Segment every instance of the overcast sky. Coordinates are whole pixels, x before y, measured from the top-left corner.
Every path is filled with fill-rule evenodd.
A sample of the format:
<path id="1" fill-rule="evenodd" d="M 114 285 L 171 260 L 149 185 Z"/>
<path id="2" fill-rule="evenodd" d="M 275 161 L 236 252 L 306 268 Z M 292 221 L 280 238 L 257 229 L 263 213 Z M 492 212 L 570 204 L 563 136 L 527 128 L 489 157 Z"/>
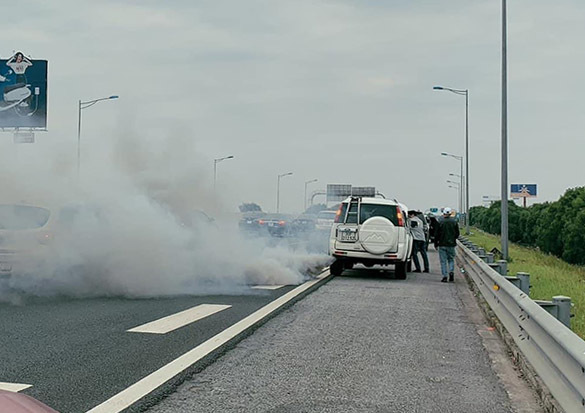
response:
<path id="1" fill-rule="evenodd" d="M 439 156 L 442 151 L 460 154 L 464 151 L 464 97 L 431 90 L 435 84 L 470 90 L 470 163 L 471 205 L 480 204 L 483 196 L 500 194 L 500 2 L 495 0 L 270 0 L 100 1 L 58 0 L 47 2 L 23 0 L 2 5 L 3 22 L 0 26 L 0 56 L 7 59 L 15 49 L 49 62 L 49 132 L 37 134 L 37 143 L 15 149 L 11 133 L 0 134 L 0 158 L 17 150 L 19 159 L 53 153 L 52 147 L 62 147 L 62 157 L 46 162 L 73 162 L 76 154 L 77 101 L 117 94 L 120 100 L 101 103 L 83 112 L 83 151 L 92 151 L 109 137 L 120 141 L 130 134 L 175 148 L 187 139 L 192 140 L 208 171 L 200 177 L 211 185 L 214 158 L 234 154 L 235 159 L 218 164 L 219 186 L 233 209 L 242 201 L 256 201 L 267 210 L 275 210 L 277 173 L 294 172 L 282 180 L 281 204 L 284 211 L 301 211 L 305 180 L 319 179 L 309 190 L 324 189 L 327 183 L 350 183 L 357 186 L 375 186 L 387 196 L 397 197 L 411 207 L 456 206 L 457 194 L 445 181 L 460 168 L 456 160 Z M 538 183 L 539 201 L 556 200 L 567 188 L 583 185 L 585 66 L 585 3 L 581 0 L 510 0 L 509 5 L 509 126 L 511 183 Z"/>

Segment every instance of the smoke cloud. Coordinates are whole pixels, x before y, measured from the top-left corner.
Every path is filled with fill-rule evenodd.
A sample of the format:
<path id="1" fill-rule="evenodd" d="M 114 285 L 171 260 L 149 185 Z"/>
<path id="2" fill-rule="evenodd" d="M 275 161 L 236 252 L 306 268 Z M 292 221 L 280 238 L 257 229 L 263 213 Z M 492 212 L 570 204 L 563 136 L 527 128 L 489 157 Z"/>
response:
<path id="1" fill-rule="evenodd" d="M 228 207 L 214 195 L 208 166 L 210 162 L 198 154 L 192 138 L 178 135 L 159 140 L 145 140 L 129 135 L 114 140 L 102 139 L 99 150 L 83 154 L 80 173 L 77 177 L 75 164 L 65 152 L 54 148 L 47 152 L 29 150 L 26 155 L 11 156 L 10 151 L 18 150 L 15 145 L 3 152 L 0 170 L 3 178 L 0 205 L 22 204 L 43 207 L 50 211 L 50 216 L 42 231 L 35 229 L 14 232 L 0 226 L 0 251 L 11 248 L 17 251 L 10 276 L 0 279 L 0 301 L 16 302 L 27 296 L 59 296 L 82 297 L 111 296 L 144 297 L 189 294 L 234 294 L 250 292 L 249 284 L 299 284 L 309 277 L 310 272 L 328 263 L 327 255 L 308 253 L 303 247 L 294 249 L 283 245 L 269 246 L 264 239 L 246 237 L 238 231 L 236 207 Z M 204 212 L 215 219 L 210 221 Z"/>

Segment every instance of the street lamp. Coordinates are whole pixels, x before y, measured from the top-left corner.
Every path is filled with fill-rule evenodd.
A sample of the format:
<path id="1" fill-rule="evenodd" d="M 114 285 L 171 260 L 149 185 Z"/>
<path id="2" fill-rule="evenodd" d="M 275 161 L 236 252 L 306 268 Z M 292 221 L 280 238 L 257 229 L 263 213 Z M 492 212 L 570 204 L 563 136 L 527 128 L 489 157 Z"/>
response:
<path id="1" fill-rule="evenodd" d="M 466 230 L 466 234 L 469 235 L 469 166 L 469 121 L 468 117 L 469 97 L 469 89 L 457 89 L 439 86 L 434 86 L 433 89 L 436 90 L 443 90 L 451 92 L 458 95 L 465 95 L 465 161 L 466 165 L 465 172 L 465 205 L 466 209 L 465 214 Z"/>
<path id="2" fill-rule="evenodd" d="M 464 192 L 463 194 L 464 186 L 464 179 L 462 175 L 453 173 L 450 173 L 449 176 L 453 177 L 457 177 L 459 178 L 460 196 L 459 212 L 463 215 L 463 204 Z"/>
<path id="3" fill-rule="evenodd" d="M 461 207 L 460 212 L 464 212 L 463 210 L 465 209 L 465 221 L 468 226 L 468 214 L 467 207 L 466 209 L 467 204 L 464 199 L 463 194 L 463 186 L 467 184 L 467 179 L 463 175 L 463 157 L 458 155 L 450 154 L 451 153 L 442 152 L 441 154 L 442 156 L 451 157 L 459 161 L 460 163 L 461 191 Z"/>
<path id="4" fill-rule="evenodd" d="M 447 180 L 446 182 L 451 184 L 455 186 L 459 191 L 458 198 L 458 208 L 460 215 L 462 212 L 462 201 L 461 190 L 461 186 L 460 182 L 453 181 L 451 180 Z"/>
<path id="5" fill-rule="evenodd" d="M 97 99 L 88 101 L 84 101 L 78 100 L 78 134 L 77 157 L 77 174 L 79 177 L 80 167 L 80 151 L 81 129 L 81 118 L 82 110 L 92 106 L 101 101 L 108 100 L 118 99 L 120 97 L 116 95 L 111 96 Z"/>
<path id="6" fill-rule="evenodd" d="M 318 179 L 313 179 L 311 180 L 305 181 L 304 194 L 304 209 L 306 212 L 307 208 L 307 188 L 308 184 L 313 183 L 318 181 Z"/>
<path id="7" fill-rule="evenodd" d="M 278 175 L 277 188 L 277 195 L 276 212 L 279 213 L 279 207 L 280 189 L 280 181 L 282 177 L 289 176 L 293 174 L 292 172 L 287 172 L 289 173 L 280 174 Z"/>
<path id="8" fill-rule="evenodd" d="M 461 196 L 460 198 L 461 193 L 460 188 L 459 186 L 449 185 L 447 186 L 450 188 L 452 188 L 457 190 L 458 196 L 458 201 L 460 205 L 461 203 Z"/>
<path id="9" fill-rule="evenodd" d="M 217 164 L 225 160 L 234 158 L 235 157 L 231 155 L 225 157 L 214 159 L 214 194 L 216 190 L 217 172 Z"/>

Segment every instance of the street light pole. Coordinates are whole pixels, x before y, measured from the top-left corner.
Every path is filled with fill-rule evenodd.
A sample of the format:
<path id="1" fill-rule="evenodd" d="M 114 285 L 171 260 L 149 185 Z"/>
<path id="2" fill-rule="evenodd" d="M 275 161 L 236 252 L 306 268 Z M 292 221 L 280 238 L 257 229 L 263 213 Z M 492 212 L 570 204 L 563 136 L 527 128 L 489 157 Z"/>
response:
<path id="1" fill-rule="evenodd" d="M 461 185 L 460 183 L 455 181 L 447 180 L 446 182 L 454 185 L 459 190 L 458 199 L 458 210 L 461 215 L 462 209 L 462 202 Z"/>
<path id="2" fill-rule="evenodd" d="M 459 186 L 449 185 L 449 188 L 452 188 L 457 190 L 458 194 L 458 200 L 460 206 L 461 204 L 461 191 Z M 461 210 L 460 211 L 461 213 Z"/>
<path id="3" fill-rule="evenodd" d="M 467 181 L 463 175 L 463 156 L 456 155 L 444 152 L 440 154 L 443 156 L 451 157 L 455 159 L 459 160 L 460 164 L 461 182 L 461 187 L 463 187 L 464 178 L 467 185 Z M 462 201 L 461 210 L 459 211 L 463 211 L 464 207 L 463 202 L 463 193 L 461 197 Z M 468 217 L 466 212 L 466 222 L 468 221 Z"/>
<path id="4" fill-rule="evenodd" d="M 233 159 L 235 157 L 232 155 L 224 157 L 214 159 L 214 183 L 213 187 L 214 189 L 214 193 L 216 192 L 217 172 L 217 164 L 222 161 L 225 160 L 229 159 Z"/>
<path id="5" fill-rule="evenodd" d="M 459 213 L 463 215 L 464 203 L 464 184 L 465 186 L 464 178 L 462 175 L 458 174 L 450 173 L 449 176 L 458 177 L 459 179 L 460 196 L 461 202 L 459 206 Z"/>
<path id="6" fill-rule="evenodd" d="M 293 174 L 292 172 L 287 172 L 289 173 L 280 174 L 278 175 L 277 186 L 277 197 L 276 208 L 276 212 L 279 213 L 279 206 L 280 188 L 280 181 L 282 177 L 289 176 Z"/>
<path id="7" fill-rule="evenodd" d="M 313 183 L 318 181 L 318 179 L 313 179 L 305 182 L 304 193 L 304 211 L 308 210 L 307 209 L 307 188 L 308 184 Z"/>
<path id="8" fill-rule="evenodd" d="M 501 175 L 501 244 L 503 259 L 508 260 L 508 252 L 508 148 L 507 125 L 507 11 L 506 0 L 502 0 L 502 74 L 501 84 L 502 88 L 501 141 L 501 166 L 502 170 Z"/>
<path id="9" fill-rule="evenodd" d="M 77 162 L 77 172 L 78 178 L 80 171 L 80 157 L 81 153 L 80 149 L 81 133 L 81 124 L 82 110 L 92 106 L 101 101 L 108 100 L 118 99 L 120 97 L 116 95 L 111 96 L 97 99 L 83 102 L 85 101 L 78 100 L 78 127 Z"/>
<path id="10" fill-rule="evenodd" d="M 469 89 L 457 89 L 439 86 L 434 86 L 433 89 L 436 90 L 445 90 L 456 94 L 465 96 L 465 166 L 465 217 L 466 233 L 468 236 L 470 232 L 469 209 L 469 119 L 468 115 L 469 99 Z"/>

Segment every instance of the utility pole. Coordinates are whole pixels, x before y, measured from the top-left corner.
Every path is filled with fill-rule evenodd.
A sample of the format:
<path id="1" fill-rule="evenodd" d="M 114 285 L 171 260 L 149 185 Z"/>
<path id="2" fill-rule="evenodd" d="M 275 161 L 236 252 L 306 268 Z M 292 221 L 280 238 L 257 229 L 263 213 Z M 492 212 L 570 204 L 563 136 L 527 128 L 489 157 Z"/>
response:
<path id="1" fill-rule="evenodd" d="M 502 74 L 501 84 L 502 88 L 501 139 L 501 227 L 501 246 L 503 259 L 507 260 L 509 256 L 508 251 L 508 148 L 507 125 L 507 11 L 506 0 L 502 0 Z"/>

